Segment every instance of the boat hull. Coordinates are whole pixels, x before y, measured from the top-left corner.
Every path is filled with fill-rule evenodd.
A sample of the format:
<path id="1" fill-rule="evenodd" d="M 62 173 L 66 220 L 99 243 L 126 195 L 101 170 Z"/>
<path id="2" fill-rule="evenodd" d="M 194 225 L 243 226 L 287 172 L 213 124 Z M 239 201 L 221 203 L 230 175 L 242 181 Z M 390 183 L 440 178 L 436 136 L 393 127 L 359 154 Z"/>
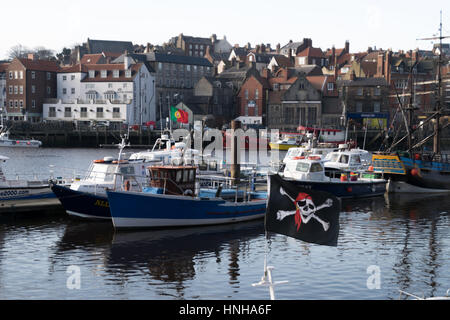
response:
<path id="1" fill-rule="evenodd" d="M 439 193 L 450 192 L 450 165 L 446 163 L 434 162 L 429 162 L 418 160 L 414 160 L 404 157 L 400 157 L 405 169 L 406 175 L 389 174 L 389 178 L 390 182 L 388 186 L 388 192 L 394 193 L 398 193 L 402 192 L 407 193 L 415 193 L 419 192 L 434 193 Z"/>
<path id="2" fill-rule="evenodd" d="M 51 189 L 56 197 L 57 197 L 68 214 L 75 217 L 87 219 L 106 220 L 111 220 L 111 216 L 109 204 L 106 195 L 97 194 L 77 191 L 64 186 L 52 185 Z"/>
<path id="3" fill-rule="evenodd" d="M 0 188 L 0 211 L 8 211 L 12 210 L 16 211 L 18 210 L 37 209 L 40 207 L 59 205 L 60 203 L 51 190 L 49 186 L 43 185 L 41 186 L 30 187 L 6 188 Z"/>
<path id="4" fill-rule="evenodd" d="M 119 229 L 124 228 L 147 228 L 178 227 L 204 225 L 211 225 L 232 223 L 257 219 L 264 217 L 266 208 L 266 201 L 262 200 L 251 202 L 228 202 L 221 199 L 217 199 L 194 198 L 182 196 L 159 195 L 134 192 L 119 192 L 107 191 L 108 200 L 110 204 L 111 214 L 113 222 L 115 228 Z"/>
<path id="5" fill-rule="evenodd" d="M 359 198 L 381 196 L 386 192 L 386 185 L 387 181 L 383 180 L 377 181 L 371 181 L 365 182 L 361 181 L 353 182 L 339 182 L 333 183 L 327 182 L 294 180 L 286 179 L 290 182 L 298 186 L 303 188 L 321 191 L 330 193 L 340 198 Z"/>
<path id="6" fill-rule="evenodd" d="M 269 143 L 269 146 L 271 150 L 280 150 L 285 151 L 291 149 L 289 148 L 299 147 L 299 145 L 284 144 L 274 143 Z"/>

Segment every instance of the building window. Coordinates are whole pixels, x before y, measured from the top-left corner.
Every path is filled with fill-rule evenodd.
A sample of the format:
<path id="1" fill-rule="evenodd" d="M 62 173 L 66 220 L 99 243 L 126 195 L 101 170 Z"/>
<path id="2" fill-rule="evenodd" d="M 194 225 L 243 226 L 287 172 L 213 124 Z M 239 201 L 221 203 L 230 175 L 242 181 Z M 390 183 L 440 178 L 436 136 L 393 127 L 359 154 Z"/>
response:
<path id="1" fill-rule="evenodd" d="M 71 94 L 75 94 L 75 88 L 71 88 Z"/>
<path id="2" fill-rule="evenodd" d="M 34 100 L 32 100 L 32 108 L 35 108 L 36 106 L 36 101 Z"/>
<path id="3" fill-rule="evenodd" d="M 357 94 L 358 96 L 362 96 L 363 94 L 363 88 L 357 88 Z"/>
<path id="4" fill-rule="evenodd" d="M 119 78 L 119 70 L 113 70 L 113 77 L 115 78 Z"/>
<path id="5" fill-rule="evenodd" d="M 249 94 L 248 89 L 245 89 L 245 99 L 248 99 L 249 98 Z"/>
<path id="6" fill-rule="evenodd" d="M 101 70 L 101 78 L 106 78 L 107 76 L 107 71 L 105 70 Z"/>
<path id="7" fill-rule="evenodd" d="M 381 88 L 377 87 L 374 89 L 374 95 L 376 96 L 380 96 L 381 94 Z"/>
<path id="8" fill-rule="evenodd" d="M 72 116 L 71 112 L 71 108 L 69 107 L 65 107 L 64 112 L 64 117 L 69 118 Z"/>
<path id="9" fill-rule="evenodd" d="M 19 103 L 20 108 L 22 109 L 24 104 L 23 105 L 23 100 L 20 100 Z"/>
<path id="10" fill-rule="evenodd" d="M 80 117 L 83 118 L 87 118 L 87 107 L 81 107 L 80 110 Z"/>
<path id="11" fill-rule="evenodd" d="M 103 108 L 101 107 L 97 107 L 96 112 L 96 117 L 99 118 L 103 118 L 104 116 L 103 112 Z"/>
<path id="12" fill-rule="evenodd" d="M 89 78 L 95 78 L 95 70 L 89 70 Z"/>
<path id="13" fill-rule="evenodd" d="M 9 79 L 12 80 L 13 78 L 13 73 L 11 70 L 9 73 Z"/>
<path id="14" fill-rule="evenodd" d="M 47 72 L 47 80 L 51 80 L 51 73 L 49 72 Z"/>
<path id="15" fill-rule="evenodd" d="M 9 94 L 13 94 L 13 86 L 10 85 L 9 88 Z"/>
<path id="16" fill-rule="evenodd" d="M 259 99 L 259 90 L 257 89 L 255 89 L 255 99 Z"/>
<path id="17" fill-rule="evenodd" d="M 19 86 L 19 93 L 22 94 L 23 94 L 23 86 Z"/>
<path id="18" fill-rule="evenodd" d="M 18 94 L 18 86 L 14 86 L 14 94 Z"/>
<path id="19" fill-rule="evenodd" d="M 23 79 L 23 71 L 19 71 L 19 78 L 22 79 Z"/>
<path id="20" fill-rule="evenodd" d="M 36 78 L 36 74 L 35 71 L 32 71 L 31 74 L 31 78 L 34 79 Z"/>
<path id="21" fill-rule="evenodd" d="M 31 90 L 31 91 L 33 95 L 36 91 L 36 89 L 35 85 L 32 85 Z"/>
<path id="22" fill-rule="evenodd" d="M 47 94 L 49 94 L 50 96 L 51 92 L 51 87 L 47 86 Z"/>
<path id="23" fill-rule="evenodd" d="M 71 75 L 71 79 L 72 81 L 75 80 L 75 75 Z"/>
<path id="24" fill-rule="evenodd" d="M 115 98 L 115 93 L 113 93 L 107 92 L 109 93 L 105 93 L 104 96 L 106 100 L 108 100 L 113 101 Z"/>
<path id="25" fill-rule="evenodd" d="M 18 71 L 14 71 L 14 78 L 16 79 L 20 78 L 18 76 Z"/>
<path id="26" fill-rule="evenodd" d="M 374 112 L 380 112 L 380 102 L 374 102 Z"/>
<path id="27" fill-rule="evenodd" d="M 361 113 L 362 111 L 362 102 L 357 102 L 356 105 L 356 112 L 357 112 Z"/>
<path id="28" fill-rule="evenodd" d="M 114 107 L 113 110 L 113 118 L 120 118 L 120 108 L 118 107 Z"/>
<path id="29" fill-rule="evenodd" d="M 52 118 L 56 117 L 56 108 L 54 107 L 49 107 L 49 112 L 48 116 L 50 117 L 54 117 Z"/>
<path id="30" fill-rule="evenodd" d="M 63 75 L 62 80 L 65 81 L 67 80 L 67 76 L 65 75 Z"/>
<path id="31" fill-rule="evenodd" d="M 62 91 L 63 94 L 66 94 L 67 93 L 67 89 L 65 88 L 63 88 Z"/>
<path id="32" fill-rule="evenodd" d="M 328 91 L 333 91 L 334 89 L 334 83 L 327 83 L 327 87 Z"/>
<path id="33" fill-rule="evenodd" d="M 131 70 L 126 70 L 125 72 L 125 76 L 128 78 L 131 78 Z"/>

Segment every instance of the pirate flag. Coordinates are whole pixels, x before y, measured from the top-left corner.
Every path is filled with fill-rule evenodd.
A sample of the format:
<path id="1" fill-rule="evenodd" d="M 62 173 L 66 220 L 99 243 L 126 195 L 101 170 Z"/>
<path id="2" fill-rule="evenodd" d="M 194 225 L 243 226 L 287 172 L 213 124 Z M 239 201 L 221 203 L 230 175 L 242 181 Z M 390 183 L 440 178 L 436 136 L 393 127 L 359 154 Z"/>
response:
<path id="1" fill-rule="evenodd" d="M 268 204 L 265 219 L 265 229 L 268 231 L 285 235 L 304 241 L 321 245 L 337 246 L 337 242 L 339 231 L 339 223 L 340 201 L 336 197 L 329 193 L 299 187 L 283 179 L 278 175 L 269 175 L 269 191 Z"/>

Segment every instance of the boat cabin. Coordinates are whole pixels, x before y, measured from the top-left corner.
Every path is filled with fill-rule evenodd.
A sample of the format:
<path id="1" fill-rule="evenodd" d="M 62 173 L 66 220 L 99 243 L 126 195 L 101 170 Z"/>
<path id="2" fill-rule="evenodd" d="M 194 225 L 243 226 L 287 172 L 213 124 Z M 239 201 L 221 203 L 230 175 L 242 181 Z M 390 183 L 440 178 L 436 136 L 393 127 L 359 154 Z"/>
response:
<path id="1" fill-rule="evenodd" d="M 161 166 L 151 166 L 147 168 L 150 174 L 150 187 L 155 188 L 162 189 L 164 194 L 177 195 L 188 195 L 195 196 L 196 184 L 196 176 L 197 166 L 181 166 L 163 165 Z"/>
<path id="2" fill-rule="evenodd" d="M 325 166 L 327 169 L 336 170 L 352 171 L 363 170 L 367 169 L 371 162 L 371 156 L 369 152 L 364 150 L 358 149 L 353 149 L 351 150 L 342 150 L 331 152 L 325 157 Z"/>
<path id="3" fill-rule="evenodd" d="M 309 156 L 305 158 L 301 157 L 287 162 L 283 172 L 284 177 L 293 179 L 298 180 L 305 180 L 322 181 L 326 180 L 323 162 L 320 158 L 320 156 Z"/>

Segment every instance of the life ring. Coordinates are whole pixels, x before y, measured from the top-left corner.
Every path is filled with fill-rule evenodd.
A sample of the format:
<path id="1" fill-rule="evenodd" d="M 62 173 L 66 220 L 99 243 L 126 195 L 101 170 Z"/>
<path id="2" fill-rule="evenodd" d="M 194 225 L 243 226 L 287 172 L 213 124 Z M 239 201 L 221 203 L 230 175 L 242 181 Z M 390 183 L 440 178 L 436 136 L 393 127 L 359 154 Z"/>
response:
<path id="1" fill-rule="evenodd" d="M 311 160 L 319 160 L 322 158 L 319 156 L 309 156 L 308 159 Z"/>
<path id="2" fill-rule="evenodd" d="M 94 160 L 94 163 L 103 163 L 106 161 L 102 160 Z"/>
<path id="3" fill-rule="evenodd" d="M 125 180 L 123 186 L 124 190 L 126 191 L 130 191 L 131 187 L 131 184 L 129 180 Z"/>

